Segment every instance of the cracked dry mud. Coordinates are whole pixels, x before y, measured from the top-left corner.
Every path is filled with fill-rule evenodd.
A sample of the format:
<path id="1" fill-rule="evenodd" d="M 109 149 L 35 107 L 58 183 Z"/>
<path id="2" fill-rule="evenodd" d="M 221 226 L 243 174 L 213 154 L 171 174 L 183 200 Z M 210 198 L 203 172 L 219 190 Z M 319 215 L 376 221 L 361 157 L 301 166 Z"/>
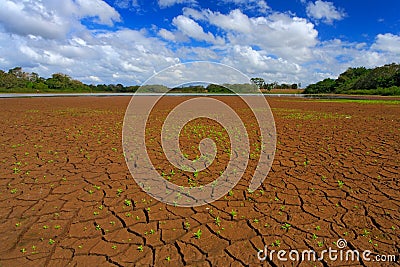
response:
<path id="1" fill-rule="evenodd" d="M 122 120 L 130 98 L 123 97 L 74 98 L 0 99 L 0 110 L 2 118 L 0 188 L 0 266 L 261 266 L 392 266 L 397 264 L 360 261 L 332 262 L 326 259 L 320 262 L 282 262 L 274 258 L 261 263 L 256 253 L 266 245 L 271 249 L 295 250 L 311 249 L 318 251 L 336 246 L 333 242 L 344 237 L 348 243 L 348 249 L 371 250 L 373 255 L 399 255 L 400 201 L 399 189 L 400 133 L 400 104 L 338 102 L 277 98 L 268 99 L 275 118 L 277 133 L 277 150 L 271 171 L 261 187 L 255 192 L 246 191 L 251 175 L 248 171 L 232 192 L 214 203 L 194 208 L 172 207 L 154 200 L 141 190 L 130 175 L 123 156 L 121 142 Z M 198 183 L 211 178 L 229 157 L 217 153 L 218 164 L 212 165 L 208 173 L 199 176 Z M 154 145 L 152 161 L 162 170 L 170 168 Z M 170 98 L 163 103 L 167 106 L 185 99 L 180 97 Z M 176 183 L 182 182 L 179 178 L 191 175 L 183 172 L 175 174 Z M 238 101 L 231 97 L 224 100 L 234 107 Z M 256 159 L 249 159 L 249 170 L 256 165 Z M 181 147 L 192 147 L 182 138 Z M 200 228 L 201 238 L 193 236 Z"/>

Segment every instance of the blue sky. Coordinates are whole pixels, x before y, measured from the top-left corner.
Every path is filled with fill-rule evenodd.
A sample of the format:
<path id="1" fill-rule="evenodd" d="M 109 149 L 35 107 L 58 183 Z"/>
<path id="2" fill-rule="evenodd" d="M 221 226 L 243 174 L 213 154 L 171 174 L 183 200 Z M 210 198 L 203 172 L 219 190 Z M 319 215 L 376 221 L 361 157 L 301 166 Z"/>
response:
<path id="1" fill-rule="evenodd" d="M 302 83 L 306 85 L 328 77 L 335 77 L 349 67 L 373 67 L 393 62 L 400 63 L 400 1 L 393 0 L 373 1 L 277 0 L 228 0 L 212 1 L 190 0 L 39 0 L 0 0 L 0 69 L 6 70 L 19 65 L 26 71 L 34 71 L 45 77 L 59 71 L 87 83 L 107 83 L 140 84 L 155 73 L 171 65 L 198 60 L 204 60 L 222 63 L 238 69 L 250 77 L 261 77 L 270 82 Z"/>

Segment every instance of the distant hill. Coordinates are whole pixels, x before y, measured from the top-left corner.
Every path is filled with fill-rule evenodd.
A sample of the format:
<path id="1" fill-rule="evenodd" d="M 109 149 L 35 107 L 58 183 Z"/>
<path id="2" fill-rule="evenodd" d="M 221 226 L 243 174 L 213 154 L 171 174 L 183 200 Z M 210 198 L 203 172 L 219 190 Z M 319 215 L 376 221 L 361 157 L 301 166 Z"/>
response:
<path id="1" fill-rule="evenodd" d="M 304 93 L 311 94 L 325 93 L 348 94 L 384 95 L 400 95 L 400 65 L 393 63 L 372 69 L 368 69 L 364 67 L 350 68 L 341 74 L 339 76 L 336 80 L 328 78 L 314 84 L 310 84 L 305 88 Z"/>

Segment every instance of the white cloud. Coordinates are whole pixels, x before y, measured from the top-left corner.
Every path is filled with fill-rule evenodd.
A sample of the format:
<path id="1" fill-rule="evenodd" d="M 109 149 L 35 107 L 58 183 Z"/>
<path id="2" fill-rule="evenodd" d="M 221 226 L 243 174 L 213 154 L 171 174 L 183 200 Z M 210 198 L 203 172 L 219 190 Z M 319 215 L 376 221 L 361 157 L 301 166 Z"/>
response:
<path id="1" fill-rule="evenodd" d="M 77 10 L 76 14 L 82 18 L 89 17 L 94 17 L 96 23 L 104 25 L 113 26 L 113 23 L 120 21 L 120 16 L 118 12 L 104 1 L 100 0 L 75 0 Z"/>
<path id="2" fill-rule="evenodd" d="M 171 31 L 164 29 L 160 29 L 158 33 L 163 39 L 171 41 L 176 41 L 176 37 L 175 37 L 174 33 L 171 32 Z"/>
<path id="3" fill-rule="evenodd" d="M 198 2 L 195 0 L 158 0 L 158 6 L 159 4 L 160 8 L 164 8 L 172 6 L 176 4 L 194 4 Z"/>
<path id="4" fill-rule="evenodd" d="M 243 33 L 250 33 L 254 28 L 253 29 L 254 24 L 251 21 L 248 16 L 242 13 L 239 9 L 232 10 L 228 15 L 224 15 L 218 12 L 213 12 L 209 11 L 207 15 L 209 22 L 225 30 L 231 30 Z"/>
<path id="5" fill-rule="evenodd" d="M 378 34 L 376 38 L 376 40 L 372 47 L 373 49 L 386 52 L 394 53 L 398 55 L 400 55 L 400 35 L 396 35 L 389 33 L 385 33 L 387 34 Z"/>
<path id="6" fill-rule="evenodd" d="M 202 27 L 197 22 L 190 18 L 183 15 L 179 15 L 179 16 L 174 18 L 173 21 L 173 25 L 177 27 L 178 30 L 189 37 L 200 41 L 204 41 L 209 42 L 215 44 L 223 44 L 224 40 L 220 37 L 216 37 L 210 32 L 205 33 Z"/>
<path id="7" fill-rule="evenodd" d="M 320 0 L 318 0 L 314 3 L 310 2 L 307 5 L 306 10 L 308 17 L 309 17 L 316 20 L 320 20 L 328 24 L 330 24 L 334 22 L 332 21 L 338 20 L 342 20 L 346 15 L 344 11 L 340 9 L 337 9 L 332 2 L 328 2 Z"/>
<path id="8" fill-rule="evenodd" d="M 249 46 L 242 46 L 236 45 L 229 49 L 228 57 L 224 58 L 223 62 L 232 66 L 237 67 L 244 70 L 245 73 L 251 74 L 264 73 L 262 72 L 275 74 L 277 73 L 294 74 L 298 74 L 302 68 L 298 64 L 290 62 L 281 58 L 274 58 L 270 56 L 269 57 L 265 51 L 258 51 Z"/>
<path id="9" fill-rule="evenodd" d="M 29 34 L 42 36 L 46 38 L 60 38 L 66 35 L 69 30 L 70 25 L 69 21 L 64 21 L 61 16 L 55 14 L 51 10 L 47 10 L 41 2 L 34 2 L 27 4 L 24 2 L 17 2 L 5 0 L 0 0 L 0 6 L 2 7 L 0 10 L 0 22 L 5 29 L 10 32 L 22 35 L 27 35 Z"/>
<path id="10" fill-rule="evenodd" d="M 74 1 L 70 0 L 59 1 L 55 0 L 31 1 L 0 0 L 0 24 L 9 32 L 13 34 L 40 36 L 49 39 L 60 39 L 64 37 L 74 28 L 81 29 L 80 19 L 85 18 L 92 18 L 95 23 L 112 26 L 115 21 L 120 21 L 120 16 L 116 10 L 103 1 L 99 0 L 78 0 Z"/>
<path id="11" fill-rule="evenodd" d="M 265 0 L 223 0 L 219 3 L 216 4 L 218 4 L 222 3 L 223 4 L 232 4 L 246 10 L 250 10 L 255 11 L 261 13 L 266 13 L 270 8 Z M 158 4 L 160 8 L 165 8 L 170 7 L 177 4 L 194 5 L 201 5 L 202 3 L 201 1 L 193 0 L 158 0 Z M 117 0 L 117 2 L 125 2 L 130 0 Z"/>
<path id="12" fill-rule="evenodd" d="M 310 49 L 316 45 L 318 41 L 317 37 L 318 33 L 313 24 L 302 18 L 297 17 L 293 17 L 287 14 L 279 13 L 273 13 L 267 16 L 255 17 L 249 17 L 238 9 L 232 11 L 228 14 L 222 14 L 219 12 L 215 12 L 208 10 L 197 11 L 192 9 L 184 9 L 184 14 L 216 26 L 226 33 L 226 38 L 232 44 L 257 46 L 271 54 L 287 59 L 293 60 L 297 62 L 303 62 L 310 59 L 311 55 Z"/>
<path id="13" fill-rule="evenodd" d="M 8 34 L 0 31 L 0 59 L 5 59 L 2 67 L 7 69 L 17 66 L 22 66 L 27 71 L 34 71 L 45 77 L 49 77 L 52 73 L 59 72 L 65 73 L 76 79 L 89 83 L 98 82 L 110 83 L 139 84 L 145 80 L 153 73 L 180 61 L 173 52 L 167 49 L 165 43 L 156 38 L 147 35 L 146 31 L 138 31 L 127 29 L 122 29 L 115 32 L 89 32 L 63 40 L 49 40 Z M 13 43 L 12 48 L 7 44 Z"/>
<path id="14" fill-rule="evenodd" d="M 139 7 L 138 1 L 136 0 L 115 0 L 114 4 L 118 7 L 124 9 L 132 8 L 132 7 L 136 8 Z"/>
<path id="15" fill-rule="evenodd" d="M 171 31 L 161 28 L 158 32 L 158 36 L 167 41 L 176 42 L 189 42 L 190 40 L 188 36 L 181 32 L 177 30 L 173 31 Z"/>
<path id="16" fill-rule="evenodd" d="M 266 13 L 270 8 L 267 3 L 266 1 L 262 0 L 222 0 L 222 2 L 227 3 L 232 3 L 242 8 L 250 10 L 257 11 L 261 13 Z"/>

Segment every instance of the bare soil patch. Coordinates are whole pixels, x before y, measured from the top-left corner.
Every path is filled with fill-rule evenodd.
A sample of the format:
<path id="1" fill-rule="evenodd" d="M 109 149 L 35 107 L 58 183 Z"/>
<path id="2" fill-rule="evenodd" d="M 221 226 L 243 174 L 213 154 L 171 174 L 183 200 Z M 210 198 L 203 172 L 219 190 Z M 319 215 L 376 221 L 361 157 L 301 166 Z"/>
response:
<path id="1" fill-rule="evenodd" d="M 399 255 L 400 203 L 399 189 L 400 161 L 400 104 L 336 102 L 282 98 L 267 98 L 275 117 L 278 138 L 277 150 L 272 169 L 261 187 L 255 192 L 246 191 L 253 171 L 257 163 L 257 146 L 252 147 L 254 158 L 250 157 L 249 165 L 243 178 L 231 192 L 216 202 L 196 208 L 184 208 L 168 206 L 151 198 L 139 188 L 126 167 L 121 144 L 122 121 L 129 97 L 68 98 L 0 99 L 1 129 L 0 148 L 0 266 L 259 266 L 358 266 L 377 266 L 377 262 L 331 262 L 326 259 L 320 262 L 281 262 L 276 259 L 260 263 L 256 253 L 266 245 L 271 249 L 296 250 L 310 249 L 321 251 L 329 247 L 336 248 L 335 242 L 341 237 L 347 240 L 349 250 L 371 250 L 373 255 Z M 195 122 L 187 125 L 187 135 L 182 137 L 180 145 L 190 159 L 196 158 L 198 141 L 205 135 L 216 133 L 219 138 L 217 160 L 208 170 L 194 177 L 193 173 L 176 171 L 167 163 L 160 150 L 157 128 L 167 110 L 186 98 L 168 96 L 153 113 L 147 145 L 152 159 L 162 175 L 178 184 L 200 184 L 214 180 L 230 158 L 226 152 L 229 142 L 220 126 L 210 121 Z M 257 126 L 248 113 L 234 97 L 218 97 L 239 111 L 248 128 L 251 143 L 257 144 Z M 394 263 L 383 263 L 378 266 L 393 266 Z"/>

